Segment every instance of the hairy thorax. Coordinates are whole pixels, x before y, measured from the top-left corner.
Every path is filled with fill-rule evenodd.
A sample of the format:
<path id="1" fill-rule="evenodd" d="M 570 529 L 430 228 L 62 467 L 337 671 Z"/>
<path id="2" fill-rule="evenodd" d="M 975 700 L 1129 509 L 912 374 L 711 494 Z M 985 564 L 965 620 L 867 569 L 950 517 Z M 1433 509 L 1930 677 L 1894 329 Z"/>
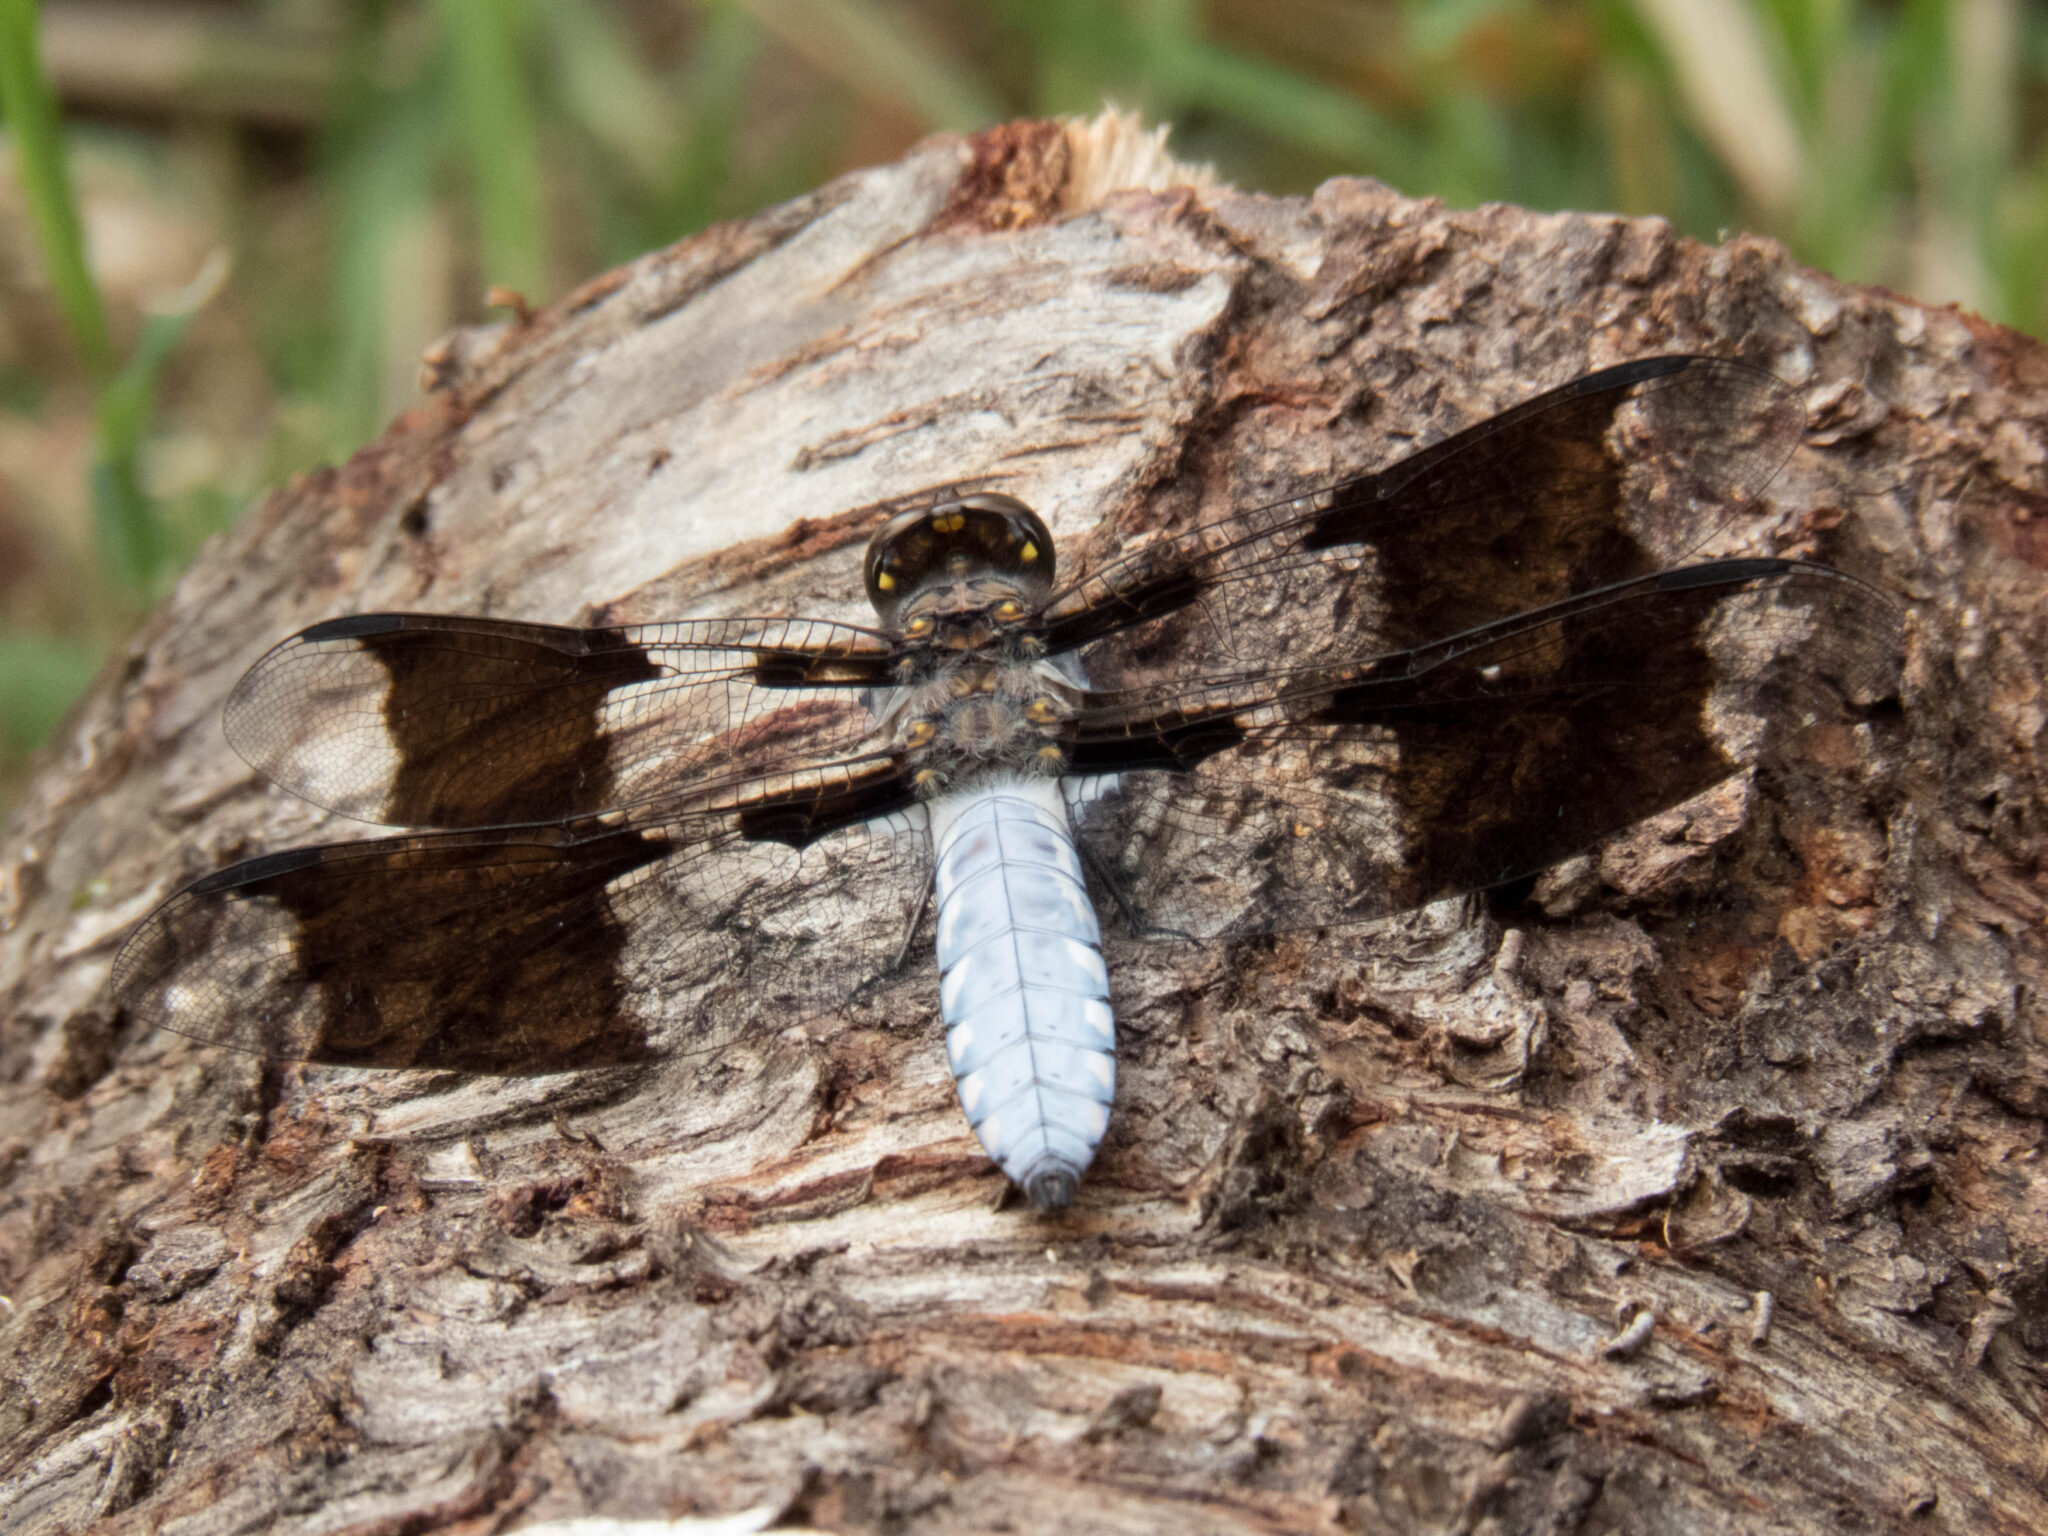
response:
<path id="1" fill-rule="evenodd" d="M 1065 770 L 1066 756 L 1061 743 L 1065 724 L 1073 713 L 1078 689 L 1053 664 L 1038 658 L 959 655 L 939 661 L 929 679 L 906 687 L 898 696 L 899 738 L 910 755 L 917 791 L 927 798 L 959 787 L 979 774 L 995 772 L 1056 775 Z"/>
<path id="2" fill-rule="evenodd" d="M 1014 498 L 986 493 L 899 516 L 873 540 L 866 562 L 868 593 L 901 650 L 895 694 L 886 708 L 921 798 L 931 799 L 989 774 L 1059 775 L 1066 767 L 1065 737 L 1079 701 L 1082 677 L 1072 661 L 1053 662 L 1031 627 L 1050 589 L 1054 566 L 1050 535 L 1035 513 Z"/>

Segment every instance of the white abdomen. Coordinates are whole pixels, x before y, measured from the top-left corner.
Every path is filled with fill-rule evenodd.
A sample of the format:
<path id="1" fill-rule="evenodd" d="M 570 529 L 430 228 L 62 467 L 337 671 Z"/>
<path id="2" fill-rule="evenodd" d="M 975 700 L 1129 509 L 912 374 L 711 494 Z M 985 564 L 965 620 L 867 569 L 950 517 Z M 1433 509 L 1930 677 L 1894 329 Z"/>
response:
<path id="1" fill-rule="evenodd" d="M 1096 916 L 1088 897 L 1057 779 L 1012 777 L 944 796 L 930 805 L 936 861 L 937 948 L 948 1050 L 963 1109 L 990 1157 L 1041 1207 L 1066 1205 L 1103 1137 L 1114 1089 L 1114 1029 Z"/>

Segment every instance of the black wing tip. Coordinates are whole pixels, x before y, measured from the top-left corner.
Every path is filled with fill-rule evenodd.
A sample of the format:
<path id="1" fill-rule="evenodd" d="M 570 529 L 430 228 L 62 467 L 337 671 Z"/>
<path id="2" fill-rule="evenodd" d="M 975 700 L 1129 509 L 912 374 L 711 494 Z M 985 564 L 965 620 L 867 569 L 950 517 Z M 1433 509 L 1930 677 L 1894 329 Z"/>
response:
<path id="1" fill-rule="evenodd" d="M 241 861 L 203 877 L 184 888 L 183 895 L 192 896 L 212 895 L 299 871 L 322 862 L 326 856 L 326 848 L 313 846 L 282 851 Z"/>
<path id="2" fill-rule="evenodd" d="M 1840 575 L 1829 568 L 1789 559 L 1762 557 L 1743 557 L 1709 561 L 1662 571 L 1653 578 L 1653 589 L 1669 592 L 1721 585 L 1730 585 L 1803 571 Z"/>
<path id="3" fill-rule="evenodd" d="M 1574 382 L 1576 392 L 1590 394 L 1638 382 L 1674 376 L 1703 364 L 1722 361 L 1696 354 L 1666 354 L 1631 360 L 1587 373 Z"/>
<path id="4" fill-rule="evenodd" d="M 1655 590 L 1673 592 L 1783 578 L 1825 584 L 1867 600 L 1870 605 L 1897 614 L 1901 606 L 1895 594 L 1869 580 L 1840 568 L 1807 560 L 1779 557 L 1737 557 L 1706 561 L 1662 571 L 1647 579 Z"/>
<path id="5" fill-rule="evenodd" d="M 1671 379 L 1690 372 L 1708 370 L 1726 375 L 1731 372 L 1789 393 L 1791 387 L 1768 368 L 1747 359 L 1696 353 L 1672 353 L 1634 359 L 1590 372 L 1560 388 L 1572 396 L 1597 394 L 1641 384 Z"/>
<path id="6" fill-rule="evenodd" d="M 385 613 L 373 613 L 347 616 L 316 624 L 302 631 L 297 638 L 305 643 L 358 639 L 392 632 L 405 627 L 405 615 Z"/>

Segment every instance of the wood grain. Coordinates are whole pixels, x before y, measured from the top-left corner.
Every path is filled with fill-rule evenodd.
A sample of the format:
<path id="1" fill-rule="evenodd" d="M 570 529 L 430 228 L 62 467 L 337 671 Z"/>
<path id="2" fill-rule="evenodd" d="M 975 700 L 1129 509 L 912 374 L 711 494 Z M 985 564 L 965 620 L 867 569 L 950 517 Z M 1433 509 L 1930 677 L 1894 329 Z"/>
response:
<path id="1" fill-rule="evenodd" d="M 0 1531 L 487 1530 L 547 1518 L 732 1514 L 838 1530 L 1721 1532 L 2047 1530 L 2048 1238 L 2043 657 L 2048 657 L 2048 351 L 1969 316 L 1833 281 L 1758 239 L 1695 245 L 1653 219 L 1445 208 L 1356 181 L 1290 200 L 1195 183 L 1111 122 L 952 138 L 614 271 L 517 325 L 450 339 L 429 358 L 434 393 L 348 464 L 281 489 L 208 552 L 69 722 L 0 849 Z M 1820 557 L 1891 587 L 1914 607 L 1901 707 L 1658 817 L 1509 906 L 1428 910 L 1379 929 L 1205 951 L 1111 939 L 1108 959 L 1126 1041 L 1112 1135 L 1077 1207 L 1055 1219 L 996 1204 L 1002 1186 L 959 1119 L 924 992 L 704 1060 L 509 1081 L 263 1065 L 111 1017 L 102 986 L 121 935 L 172 885 L 234 857 L 362 832 L 264 787 L 225 746 L 219 710 L 238 674 L 285 633 L 339 614 L 406 608 L 591 625 L 790 611 L 861 622 L 861 546 L 894 500 L 953 483 L 1014 493 L 1044 512 L 1072 570 L 1148 535 L 1383 462 L 1592 366 L 1685 349 L 1767 365 L 1803 393 L 1808 441 L 1721 551 Z"/>

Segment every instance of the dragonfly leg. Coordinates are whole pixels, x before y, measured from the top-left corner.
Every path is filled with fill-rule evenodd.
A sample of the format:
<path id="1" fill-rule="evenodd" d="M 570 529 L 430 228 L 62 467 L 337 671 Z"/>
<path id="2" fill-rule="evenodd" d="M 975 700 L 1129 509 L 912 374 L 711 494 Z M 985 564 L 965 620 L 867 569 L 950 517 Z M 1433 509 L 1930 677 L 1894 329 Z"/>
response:
<path id="1" fill-rule="evenodd" d="M 1122 883 L 1087 844 L 1076 842 L 1082 858 L 1089 873 L 1110 896 L 1130 932 L 1136 937 L 1149 940 L 1178 939 L 1193 944 L 1197 942 L 1193 936 L 1181 930 L 1151 924 L 1139 908 L 1131 900 Z"/>
<path id="2" fill-rule="evenodd" d="M 920 926 L 932 900 L 932 888 L 928 882 L 923 889 L 917 904 L 912 911 L 897 951 L 888 968 L 888 975 L 900 972 L 907 963 Z"/>

